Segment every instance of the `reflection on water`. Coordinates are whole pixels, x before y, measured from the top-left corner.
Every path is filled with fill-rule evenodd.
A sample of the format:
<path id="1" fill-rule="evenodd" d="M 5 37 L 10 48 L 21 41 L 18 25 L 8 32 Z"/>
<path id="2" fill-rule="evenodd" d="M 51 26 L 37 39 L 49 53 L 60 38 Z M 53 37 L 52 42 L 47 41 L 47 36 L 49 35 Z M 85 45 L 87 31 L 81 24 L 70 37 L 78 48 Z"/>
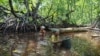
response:
<path id="1" fill-rule="evenodd" d="M 31 40 L 36 40 L 36 37 L 34 33 L 24 33 L 22 34 L 12 34 L 4 35 L 0 35 L 0 41 L 1 39 L 0 44 L 0 48 L 3 48 L 3 46 L 5 50 L 7 46 L 8 49 L 6 50 L 9 50 L 10 53 L 8 54 L 16 56 L 22 55 L 22 52 L 23 54 L 27 46 L 28 41 Z M 6 46 L 6 47 L 5 48 L 5 46 Z M 14 53 L 14 54 L 13 55 L 13 53 Z"/>
<path id="2" fill-rule="evenodd" d="M 4 35 L 0 35 L 1 39 L 2 39 L 0 44 L 3 44 L 0 46 L 5 47 L 3 46 L 8 46 L 7 49 L 8 47 L 7 51 L 8 49 L 10 53 L 9 54 L 9 55 L 18 56 L 22 56 L 20 55 L 25 56 L 31 55 L 29 56 L 34 55 L 32 56 L 36 55 L 40 55 L 45 56 L 47 55 L 46 52 L 51 51 L 46 48 L 51 45 L 48 38 L 50 38 L 50 35 L 52 34 L 48 33 L 47 32 L 47 36 L 46 36 L 44 41 L 38 41 L 38 36 L 39 38 L 38 33 L 24 33 L 22 34 L 12 34 Z M 63 37 L 67 36 L 65 35 L 61 35 L 61 39 L 63 39 Z M 5 42 L 7 43 L 2 43 Z M 51 50 L 51 47 L 50 48 Z"/>
<path id="3" fill-rule="evenodd" d="M 7 53 L 8 51 L 8 55 L 19 56 L 32 56 L 37 55 L 46 56 L 47 54 L 45 53 L 49 50 L 50 52 L 49 48 L 48 50 L 46 46 L 49 46 L 50 44 L 48 40 L 49 36 L 50 38 L 50 33 L 47 33 L 47 36 L 45 37 L 47 37 L 45 41 L 39 41 L 37 40 L 39 36 L 38 37 L 38 33 L 24 33 L 22 34 L 14 34 L 2 35 L 1 33 L 0 37 L 0 41 L 1 39 L 0 44 L 0 49 L 4 49 L 8 50 Z M 64 37 L 68 36 L 74 38 L 74 37 L 78 37 L 83 39 L 87 39 L 89 41 L 93 41 L 94 44 L 94 40 L 95 39 L 91 40 L 91 36 L 90 32 L 84 32 L 82 33 L 64 33 L 59 36 L 61 37 L 59 38 L 64 39 Z M 100 43 L 100 40 L 98 40 L 98 43 Z M 95 41 L 96 43 L 96 40 Z"/>

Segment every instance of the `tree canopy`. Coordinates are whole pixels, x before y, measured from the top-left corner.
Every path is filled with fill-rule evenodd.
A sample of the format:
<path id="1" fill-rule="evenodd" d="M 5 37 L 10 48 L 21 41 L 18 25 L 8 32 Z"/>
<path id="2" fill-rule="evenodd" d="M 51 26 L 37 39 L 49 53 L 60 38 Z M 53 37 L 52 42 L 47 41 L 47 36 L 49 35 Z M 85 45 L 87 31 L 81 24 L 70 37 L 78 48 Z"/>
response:
<path id="1" fill-rule="evenodd" d="M 60 26 L 61 25 L 70 24 L 81 25 L 89 24 L 93 22 L 99 14 L 100 12 L 100 0 L 0 0 L 0 13 L 1 11 L 0 18 L 0 22 L 6 22 L 8 17 L 9 19 L 10 17 L 14 19 L 15 19 L 16 23 L 13 23 L 17 26 L 20 22 L 23 26 L 23 24 L 28 24 L 26 23 L 31 24 L 29 23 L 33 24 L 38 25 L 36 24 L 40 25 L 43 24 L 43 25 L 45 24 L 53 26 L 58 25 Z"/>

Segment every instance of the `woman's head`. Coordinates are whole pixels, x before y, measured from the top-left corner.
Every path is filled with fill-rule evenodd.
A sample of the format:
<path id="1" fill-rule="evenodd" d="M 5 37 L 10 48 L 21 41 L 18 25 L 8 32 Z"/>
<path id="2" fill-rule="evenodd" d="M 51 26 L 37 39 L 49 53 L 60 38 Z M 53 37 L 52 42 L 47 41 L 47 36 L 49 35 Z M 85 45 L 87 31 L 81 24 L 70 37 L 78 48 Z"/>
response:
<path id="1" fill-rule="evenodd" d="M 59 31 L 53 31 L 53 34 L 58 35 L 59 35 Z"/>
<path id="2" fill-rule="evenodd" d="M 45 29 L 45 26 L 41 26 L 40 29 Z"/>

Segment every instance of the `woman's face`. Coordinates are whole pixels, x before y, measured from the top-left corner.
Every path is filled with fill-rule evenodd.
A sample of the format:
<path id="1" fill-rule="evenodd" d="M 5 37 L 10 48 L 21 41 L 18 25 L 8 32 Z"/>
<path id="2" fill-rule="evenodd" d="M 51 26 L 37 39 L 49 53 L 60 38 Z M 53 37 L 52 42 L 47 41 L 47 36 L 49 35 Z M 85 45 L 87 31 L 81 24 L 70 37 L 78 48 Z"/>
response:
<path id="1" fill-rule="evenodd" d="M 44 28 L 41 28 L 41 30 L 44 30 Z"/>
<path id="2" fill-rule="evenodd" d="M 55 32 L 56 35 L 59 35 L 59 32 Z"/>

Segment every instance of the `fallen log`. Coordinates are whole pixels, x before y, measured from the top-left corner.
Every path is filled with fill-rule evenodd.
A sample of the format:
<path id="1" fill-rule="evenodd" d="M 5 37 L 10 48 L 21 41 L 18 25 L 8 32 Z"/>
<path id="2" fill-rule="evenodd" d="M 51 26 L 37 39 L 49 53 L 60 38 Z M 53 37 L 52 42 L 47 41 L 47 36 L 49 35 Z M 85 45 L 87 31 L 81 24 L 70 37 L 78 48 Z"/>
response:
<path id="1" fill-rule="evenodd" d="M 88 30 L 88 28 L 84 27 L 80 27 L 76 28 L 48 28 L 52 31 L 60 30 L 59 31 L 61 32 L 59 33 L 70 32 L 87 32 Z"/>
<path id="2" fill-rule="evenodd" d="M 100 29 L 98 28 L 88 28 L 91 30 L 100 31 Z"/>

